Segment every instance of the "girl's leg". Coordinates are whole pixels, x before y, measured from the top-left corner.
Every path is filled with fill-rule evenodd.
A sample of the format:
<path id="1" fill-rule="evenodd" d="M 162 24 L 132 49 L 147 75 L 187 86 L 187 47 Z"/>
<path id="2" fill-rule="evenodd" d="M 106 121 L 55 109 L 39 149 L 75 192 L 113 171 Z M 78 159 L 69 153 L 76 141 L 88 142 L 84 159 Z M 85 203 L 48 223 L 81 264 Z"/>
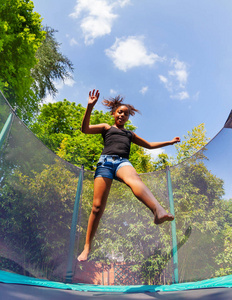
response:
<path id="1" fill-rule="evenodd" d="M 91 246 L 92 241 L 98 227 L 99 222 L 102 215 L 104 211 L 109 193 L 112 182 L 112 179 L 101 177 L 97 177 L 94 181 L 94 193 L 92 210 L 90 214 L 88 224 L 86 236 L 86 240 L 85 244 L 84 249 L 80 255 L 78 257 L 78 261 L 83 261 L 87 260 L 89 252 L 90 252 Z"/>
<path id="2" fill-rule="evenodd" d="M 154 223 L 156 224 L 160 224 L 166 221 L 170 221 L 174 220 L 174 216 L 170 213 L 167 213 L 165 209 L 161 206 L 154 196 L 148 188 L 142 181 L 138 175 L 135 169 L 131 166 L 122 166 L 117 172 L 117 177 L 130 187 L 136 197 L 141 201 L 151 210 L 154 215 Z"/>

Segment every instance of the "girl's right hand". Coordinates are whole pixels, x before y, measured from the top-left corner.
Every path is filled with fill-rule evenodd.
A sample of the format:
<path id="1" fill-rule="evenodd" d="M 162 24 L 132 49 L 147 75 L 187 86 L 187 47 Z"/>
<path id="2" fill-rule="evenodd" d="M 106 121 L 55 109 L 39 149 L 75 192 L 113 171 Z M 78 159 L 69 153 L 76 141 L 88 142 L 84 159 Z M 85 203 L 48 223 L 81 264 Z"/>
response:
<path id="1" fill-rule="evenodd" d="M 97 90 L 95 94 L 95 89 L 91 92 L 90 90 L 89 95 L 88 105 L 94 106 L 98 100 L 98 99 L 100 95 L 99 91 Z"/>

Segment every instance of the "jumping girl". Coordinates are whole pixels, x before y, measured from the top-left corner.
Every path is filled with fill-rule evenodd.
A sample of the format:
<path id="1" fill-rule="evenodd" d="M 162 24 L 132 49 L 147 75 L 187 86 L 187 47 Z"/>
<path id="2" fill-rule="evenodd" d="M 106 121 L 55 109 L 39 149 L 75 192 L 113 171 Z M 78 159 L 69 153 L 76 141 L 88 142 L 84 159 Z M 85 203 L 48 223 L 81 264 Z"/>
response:
<path id="1" fill-rule="evenodd" d="M 121 101 L 124 101 L 118 97 L 108 100 L 104 100 L 103 104 L 111 110 L 111 114 L 114 116 L 115 122 L 113 126 L 105 123 L 94 125 L 90 125 L 90 118 L 92 110 L 98 100 L 100 93 L 94 90 L 89 92 L 89 96 L 88 105 L 82 123 L 82 132 L 88 134 L 102 134 L 104 142 L 104 147 L 98 163 L 94 178 L 94 189 L 93 204 L 88 223 L 85 246 L 83 251 L 78 257 L 78 261 L 86 261 L 91 248 L 91 244 L 97 229 L 99 222 L 104 211 L 111 186 L 113 179 L 121 181 L 130 187 L 135 196 L 150 209 L 154 216 L 154 223 L 158 225 L 166 221 L 170 221 L 174 220 L 174 216 L 166 211 L 159 203 L 148 188 L 141 180 L 136 171 L 129 160 L 130 146 L 131 142 L 148 149 L 153 149 L 175 144 L 180 141 L 180 137 L 174 137 L 171 141 L 161 142 L 148 142 L 129 130 L 124 129 L 124 125 L 128 120 L 130 115 L 134 115 L 138 110 L 131 105 L 125 104 Z"/>

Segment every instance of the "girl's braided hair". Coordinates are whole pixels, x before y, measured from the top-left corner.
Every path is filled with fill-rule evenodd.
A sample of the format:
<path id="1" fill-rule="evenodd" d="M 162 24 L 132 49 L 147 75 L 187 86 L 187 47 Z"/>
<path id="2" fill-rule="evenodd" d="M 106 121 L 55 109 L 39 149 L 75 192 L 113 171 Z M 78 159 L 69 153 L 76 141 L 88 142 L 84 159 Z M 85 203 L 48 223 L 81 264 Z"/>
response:
<path id="1" fill-rule="evenodd" d="M 109 100 L 105 99 L 102 101 L 103 105 L 105 105 L 110 111 L 112 115 L 115 111 L 116 111 L 118 107 L 122 106 L 126 106 L 128 108 L 129 112 L 130 115 L 133 116 L 135 115 L 135 112 L 139 112 L 139 110 L 135 109 L 134 106 L 133 106 L 129 104 L 124 104 L 123 102 L 124 98 L 119 95 L 114 98 L 109 98 Z"/>

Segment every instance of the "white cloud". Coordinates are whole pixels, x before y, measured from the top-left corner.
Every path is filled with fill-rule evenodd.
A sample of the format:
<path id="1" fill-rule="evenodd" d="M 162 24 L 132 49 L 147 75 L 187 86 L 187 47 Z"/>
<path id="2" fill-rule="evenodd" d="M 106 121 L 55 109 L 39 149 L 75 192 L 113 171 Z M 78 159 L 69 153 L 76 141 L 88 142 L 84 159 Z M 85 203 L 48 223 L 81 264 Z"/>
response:
<path id="1" fill-rule="evenodd" d="M 181 92 L 180 92 L 174 95 L 171 95 L 171 98 L 179 99 L 180 100 L 184 100 L 189 98 L 189 95 L 187 91 L 183 91 Z"/>
<path id="2" fill-rule="evenodd" d="M 167 82 L 168 84 L 168 79 L 162 75 L 159 75 L 159 77 L 161 81 L 162 82 L 166 84 Z"/>
<path id="3" fill-rule="evenodd" d="M 165 152 L 165 150 L 161 148 L 156 148 L 158 149 L 146 149 L 146 152 L 151 155 L 153 159 L 156 159 L 157 158 L 159 154 L 161 154 Z"/>
<path id="4" fill-rule="evenodd" d="M 75 83 L 76 83 L 72 77 L 68 77 L 64 80 L 63 84 L 69 86 L 69 87 L 73 87 Z"/>
<path id="5" fill-rule="evenodd" d="M 110 48 L 105 50 L 106 55 L 111 58 L 115 66 L 122 71 L 126 71 L 131 68 L 146 65 L 150 66 L 154 64 L 158 61 L 163 60 L 157 54 L 153 53 L 148 54 L 143 42 L 143 37 L 130 36 L 126 38 L 116 38 L 114 45 Z"/>
<path id="6" fill-rule="evenodd" d="M 74 39 L 76 38 L 72 38 L 70 41 L 70 46 L 77 45 L 79 43 Z"/>
<path id="7" fill-rule="evenodd" d="M 179 87 L 182 88 L 184 88 L 187 82 L 188 76 L 187 68 L 186 63 L 180 61 L 176 59 L 172 59 L 171 61 L 171 65 L 175 68 L 169 71 L 169 75 L 174 77 L 175 81 L 176 79 L 179 84 Z"/>
<path id="8" fill-rule="evenodd" d="M 177 59 L 171 59 L 169 66 L 171 69 L 167 72 L 167 76 L 159 75 L 159 77 L 160 81 L 164 84 L 165 88 L 169 91 L 171 99 L 172 98 L 178 99 L 180 100 L 184 100 L 189 98 L 189 95 L 186 89 L 188 78 L 187 64 L 184 62 Z"/>
<path id="9" fill-rule="evenodd" d="M 64 80 L 54 81 L 54 84 L 58 91 L 59 90 L 60 90 L 64 88 L 64 86 L 66 86 L 73 87 L 75 83 L 75 82 L 71 76 L 70 74 L 70 77 L 66 77 Z"/>
<path id="10" fill-rule="evenodd" d="M 42 104 L 55 103 L 56 102 L 56 98 L 49 94 L 44 98 L 42 100 Z"/>
<path id="11" fill-rule="evenodd" d="M 71 74 L 70 73 L 70 77 L 66 77 L 64 80 L 63 82 L 63 80 L 55 81 L 52 83 L 56 86 L 55 87 L 58 91 L 57 95 L 55 96 L 58 96 L 60 91 L 66 86 L 71 87 L 73 87 L 75 83 L 75 82 L 71 76 Z M 50 103 L 54 103 L 56 102 L 56 98 L 49 94 L 43 99 L 43 101 L 42 102 L 46 104 Z"/>
<path id="12" fill-rule="evenodd" d="M 119 3 L 120 7 L 123 7 L 129 4 L 130 4 L 130 0 L 118 0 L 118 5 Z"/>
<path id="13" fill-rule="evenodd" d="M 117 0 L 113 1 L 105 0 L 77 0 L 77 3 L 74 9 L 74 12 L 69 15 L 75 19 L 80 18 L 80 26 L 84 35 L 85 39 L 85 44 L 89 45 L 94 43 L 94 40 L 99 37 L 101 37 L 105 35 L 110 34 L 114 20 L 119 16 L 112 11 L 118 7 L 123 7 L 131 2 L 128 0 Z"/>
<path id="14" fill-rule="evenodd" d="M 112 95 L 116 95 L 117 93 L 118 92 L 113 89 L 110 89 L 110 94 Z"/>
<path id="15" fill-rule="evenodd" d="M 195 96 L 194 94 L 192 98 L 196 101 L 198 101 L 200 95 L 200 91 L 199 91 L 195 93 Z"/>
<path id="16" fill-rule="evenodd" d="M 70 46 L 77 45 L 78 43 L 75 38 L 70 38 L 70 35 L 68 34 L 66 34 L 66 37 L 69 41 Z"/>
<path id="17" fill-rule="evenodd" d="M 141 88 L 140 93 L 144 95 L 148 90 L 148 86 L 145 86 Z"/>
<path id="18" fill-rule="evenodd" d="M 165 88 L 172 94 L 173 90 L 173 83 L 169 78 L 162 75 L 159 75 L 159 77 L 160 81 L 164 84 Z"/>

